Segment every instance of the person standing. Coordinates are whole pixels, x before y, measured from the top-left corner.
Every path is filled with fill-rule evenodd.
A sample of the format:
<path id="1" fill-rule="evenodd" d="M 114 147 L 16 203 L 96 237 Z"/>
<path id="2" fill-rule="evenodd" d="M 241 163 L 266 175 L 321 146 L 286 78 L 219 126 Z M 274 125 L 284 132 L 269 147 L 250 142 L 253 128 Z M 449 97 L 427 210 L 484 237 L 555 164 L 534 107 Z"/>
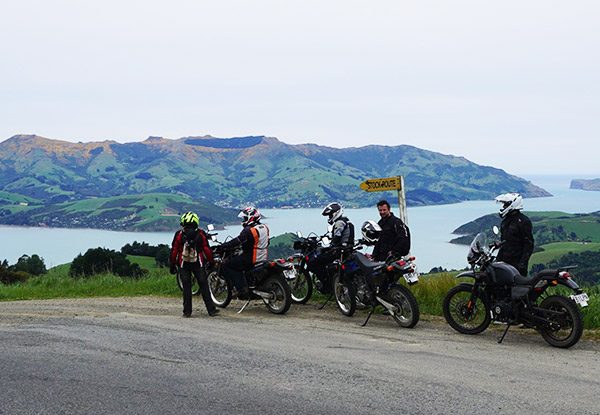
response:
<path id="1" fill-rule="evenodd" d="M 408 226 L 399 218 L 398 218 L 391 212 L 389 203 L 385 200 L 380 200 L 377 205 L 380 216 L 378 223 L 381 229 L 381 232 L 373 250 L 373 257 L 374 261 L 385 261 L 391 255 L 395 257 L 407 255 L 409 253 L 411 244 L 410 233 Z"/>
<path id="2" fill-rule="evenodd" d="M 495 201 L 503 205 L 499 212 L 499 215 L 502 219 L 501 228 L 501 245 L 496 260 L 505 262 L 515 267 L 522 276 L 527 276 L 528 263 L 533 251 L 534 245 L 534 240 L 532 232 L 532 224 L 529 218 L 520 211 L 523 209 L 523 199 L 521 195 L 517 193 L 506 193 L 496 197 Z"/>
<path id="3" fill-rule="evenodd" d="M 198 228 L 199 222 L 198 216 L 193 212 L 188 212 L 181 216 L 181 229 L 176 232 L 173 239 L 170 260 L 170 273 L 175 274 L 179 271 L 183 287 L 183 317 L 190 317 L 192 313 L 192 285 L 193 277 L 196 277 L 200 287 L 201 294 L 209 316 L 215 316 L 219 314 L 219 310 L 215 306 L 209 290 L 206 273 L 203 266 L 206 261 L 214 263 L 213 257 L 204 233 Z"/>

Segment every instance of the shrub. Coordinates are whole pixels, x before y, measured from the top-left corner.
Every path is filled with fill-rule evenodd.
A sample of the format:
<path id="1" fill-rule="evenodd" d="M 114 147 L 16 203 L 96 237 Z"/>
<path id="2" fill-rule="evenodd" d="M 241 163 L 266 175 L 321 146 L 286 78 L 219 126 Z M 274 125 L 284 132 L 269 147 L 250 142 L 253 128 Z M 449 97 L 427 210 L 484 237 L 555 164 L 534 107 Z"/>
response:
<path id="1" fill-rule="evenodd" d="M 140 269 L 139 265 L 130 263 L 125 254 L 104 248 L 89 249 L 84 255 L 79 254 L 73 261 L 70 268 L 69 273 L 72 277 L 87 277 L 96 274 L 108 272 L 116 274 L 122 277 L 129 277 L 136 278 L 144 275 L 147 271 Z"/>

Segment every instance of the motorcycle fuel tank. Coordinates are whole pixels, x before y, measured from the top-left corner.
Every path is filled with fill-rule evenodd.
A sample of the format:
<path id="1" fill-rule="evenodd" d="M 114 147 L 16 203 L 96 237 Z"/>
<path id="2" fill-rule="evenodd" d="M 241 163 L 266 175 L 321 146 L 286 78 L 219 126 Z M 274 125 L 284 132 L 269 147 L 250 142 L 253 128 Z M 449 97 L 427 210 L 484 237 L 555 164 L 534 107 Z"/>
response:
<path id="1" fill-rule="evenodd" d="M 514 284 L 515 277 L 520 275 L 519 271 L 513 266 L 504 262 L 496 262 L 491 265 L 493 281 L 497 284 L 502 285 L 510 285 Z"/>

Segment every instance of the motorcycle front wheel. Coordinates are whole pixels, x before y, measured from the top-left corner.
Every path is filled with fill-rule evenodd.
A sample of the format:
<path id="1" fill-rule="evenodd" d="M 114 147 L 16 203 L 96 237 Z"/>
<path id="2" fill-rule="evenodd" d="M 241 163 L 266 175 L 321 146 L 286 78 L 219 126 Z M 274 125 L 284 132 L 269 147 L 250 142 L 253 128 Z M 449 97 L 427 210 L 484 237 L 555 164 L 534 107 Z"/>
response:
<path id="1" fill-rule="evenodd" d="M 312 279 L 308 274 L 308 271 L 301 272 L 303 271 L 298 270 L 295 278 L 288 281 L 290 287 L 291 293 L 291 298 L 294 303 L 305 304 L 309 300 L 312 295 L 313 288 Z"/>
<path id="2" fill-rule="evenodd" d="M 207 277 L 210 294 L 214 303 L 217 307 L 224 308 L 231 302 L 232 296 L 232 291 L 231 286 L 225 278 L 224 276 L 219 274 L 217 270 L 213 270 L 208 273 Z"/>
<path id="3" fill-rule="evenodd" d="M 194 275 L 191 276 L 192 280 L 192 295 L 197 296 L 200 292 L 200 286 L 197 279 Z M 183 284 L 180 275 L 180 271 L 178 268 L 176 276 L 177 282 L 177 283 L 181 291 L 183 291 Z"/>
<path id="4" fill-rule="evenodd" d="M 343 315 L 348 316 L 352 316 L 356 309 L 356 294 L 354 284 L 349 281 L 340 282 L 340 276 L 336 275 L 333 281 L 333 289 L 336 302 L 338 307 Z"/>
<path id="5" fill-rule="evenodd" d="M 464 334 L 477 334 L 485 330 L 489 325 L 491 320 L 489 307 L 481 298 L 477 297 L 474 304 L 470 304 L 471 298 L 471 287 L 460 285 L 452 288 L 448 291 L 444 297 L 442 307 L 444 316 L 449 325 L 457 331 Z"/>
<path id="6" fill-rule="evenodd" d="M 583 332 L 583 320 L 581 312 L 575 303 L 571 300 L 563 296 L 555 295 L 544 299 L 540 305 L 541 308 L 561 313 L 548 318 L 556 325 L 554 329 L 540 329 L 540 333 L 546 342 L 555 347 L 564 348 L 569 348 L 578 342 Z"/>
<path id="7" fill-rule="evenodd" d="M 274 275 L 267 278 L 264 283 L 265 289 L 271 294 L 271 298 L 267 299 L 263 298 L 264 303 L 269 311 L 274 314 L 285 314 L 290 308 L 292 299 L 291 298 L 290 288 L 284 276 L 282 275 Z"/>
<path id="8" fill-rule="evenodd" d="M 420 315 L 418 304 L 414 294 L 406 287 L 400 285 L 394 286 L 388 290 L 387 295 L 391 300 L 395 307 L 395 310 L 392 316 L 399 326 L 406 328 L 412 328 L 418 323 Z"/>

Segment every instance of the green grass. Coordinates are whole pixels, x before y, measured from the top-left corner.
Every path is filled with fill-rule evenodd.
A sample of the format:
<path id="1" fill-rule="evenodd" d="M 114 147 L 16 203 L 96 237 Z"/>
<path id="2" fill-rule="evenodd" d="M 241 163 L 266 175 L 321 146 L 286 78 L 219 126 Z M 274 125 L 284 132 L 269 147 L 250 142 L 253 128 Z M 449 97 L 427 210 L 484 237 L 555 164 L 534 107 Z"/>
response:
<path id="1" fill-rule="evenodd" d="M 541 247 L 544 251 L 534 253 L 529 260 L 529 264 L 547 264 L 553 260 L 569 253 L 569 252 L 578 253 L 586 251 L 600 251 L 600 243 L 563 242 L 556 242 L 543 245 Z"/>
<path id="2" fill-rule="evenodd" d="M 112 274 L 100 274 L 87 278 L 71 278 L 63 270 L 52 271 L 45 275 L 31 278 L 25 282 L 8 285 L 0 285 L 0 301 L 61 298 L 113 297 L 148 296 L 170 296 L 181 295 L 174 276 L 164 269 L 151 270 L 148 275 L 138 279 L 121 278 Z"/>

